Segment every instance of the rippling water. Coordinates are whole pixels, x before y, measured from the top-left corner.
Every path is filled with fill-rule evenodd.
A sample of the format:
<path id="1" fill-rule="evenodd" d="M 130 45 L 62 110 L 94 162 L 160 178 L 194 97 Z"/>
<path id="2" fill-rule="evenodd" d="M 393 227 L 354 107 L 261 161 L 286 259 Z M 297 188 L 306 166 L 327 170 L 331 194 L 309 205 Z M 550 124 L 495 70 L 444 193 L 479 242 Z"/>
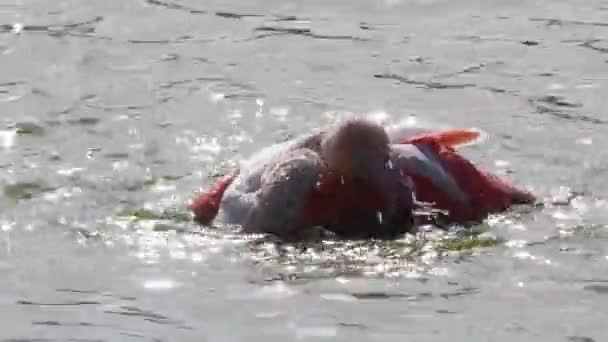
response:
<path id="1" fill-rule="evenodd" d="M 374 1 L 221 1 L 167 0 L 51 1 L 21 0 L 0 5 L 0 174 L 3 190 L 0 200 L 0 341 L 150 341 L 335 340 L 354 341 L 602 341 L 606 335 L 608 293 L 607 158 L 608 116 L 605 96 L 608 85 L 608 2 L 603 0 L 517 1 L 378 0 Z M 232 234 L 229 226 L 204 230 L 190 222 L 183 204 L 239 160 L 258 149 L 314 128 L 340 111 L 360 112 L 395 122 L 403 120 L 438 127 L 477 127 L 487 132 L 487 141 L 462 151 L 481 165 L 533 189 L 550 204 L 542 208 L 522 208 L 491 218 L 473 230 L 488 239 L 489 244 L 443 243 L 445 237 L 433 230 L 421 237 L 389 242 L 331 241 L 285 245 Z"/>

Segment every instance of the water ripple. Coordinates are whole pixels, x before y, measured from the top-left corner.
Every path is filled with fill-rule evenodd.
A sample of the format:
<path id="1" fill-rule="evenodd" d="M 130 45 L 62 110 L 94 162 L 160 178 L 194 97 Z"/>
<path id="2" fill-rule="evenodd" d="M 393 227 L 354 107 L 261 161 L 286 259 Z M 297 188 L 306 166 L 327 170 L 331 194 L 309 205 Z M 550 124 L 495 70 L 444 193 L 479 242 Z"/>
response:
<path id="1" fill-rule="evenodd" d="M 302 36 L 316 39 L 331 40 L 339 40 L 362 41 L 367 41 L 370 39 L 347 35 L 336 35 L 320 34 L 314 33 L 311 29 L 305 28 L 288 28 L 282 27 L 263 26 L 255 28 L 254 32 L 262 32 L 253 39 L 258 39 L 275 36 L 289 35 Z"/>
<path id="2" fill-rule="evenodd" d="M 578 26 L 605 27 L 608 27 L 608 22 L 585 21 L 564 19 L 552 18 L 532 17 L 534 18 L 529 18 L 530 21 L 535 22 L 543 22 L 547 26 L 567 26 L 569 25 Z"/>
<path id="3" fill-rule="evenodd" d="M 414 80 L 407 77 L 394 74 L 374 74 L 374 78 L 385 79 L 390 79 L 398 81 L 401 83 L 406 84 L 421 86 L 424 88 L 433 89 L 460 89 L 467 88 L 476 87 L 476 84 L 469 83 L 453 84 L 431 81 L 424 81 Z"/>
<path id="4" fill-rule="evenodd" d="M 103 21 L 105 17 L 101 16 L 98 16 L 91 19 L 79 22 L 59 24 L 40 25 L 36 24 L 31 25 L 27 24 L 18 23 L 11 25 L 6 24 L 4 25 L 0 25 L 0 33 L 4 33 L 11 32 L 17 34 L 32 32 L 30 33 L 46 33 L 49 37 L 60 38 L 67 36 L 74 36 L 87 37 L 99 39 L 110 39 L 106 37 L 97 36 L 95 33 L 95 25 Z"/>
<path id="5" fill-rule="evenodd" d="M 603 43 L 604 45 L 608 45 L 607 44 L 605 40 L 597 39 L 590 39 L 592 40 L 587 40 L 580 44 L 580 46 L 597 52 L 604 53 L 608 53 L 608 46 L 602 46 L 599 44 Z"/>

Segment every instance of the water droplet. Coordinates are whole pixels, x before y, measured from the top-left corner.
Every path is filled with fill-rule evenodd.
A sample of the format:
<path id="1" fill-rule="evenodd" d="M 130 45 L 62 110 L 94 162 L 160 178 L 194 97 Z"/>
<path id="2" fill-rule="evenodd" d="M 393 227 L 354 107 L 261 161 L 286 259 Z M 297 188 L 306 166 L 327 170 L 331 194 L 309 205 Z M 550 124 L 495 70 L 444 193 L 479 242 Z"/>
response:
<path id="1" fill-rule="evenodd" d="M 495 163 L 496 166 L 499 167 L 507 167 L 510 163 L 508 161 L 504 160 L 496 160 Z"/>
<path id="2" fill-rule="evenodd" d="M 216 103 L 224 99 L 225 98 L 225 94 L 219 93 L 212 93 L 210 96 L 210 100 L 215 103 Z"/>
<path id="3" fill-rule="evenodd" d="M 127 169 L 129 165 L 129 162 L 125 160 L 126 161 L 117 161 L 112 163 L 112 167 L 115 171 L 119 171 Z"/>
<path id="4" fill-rule="evenodd" d="M 551 90 L 558 90 L 563 89 L 565 88 L 563 84 L 555 83 L 549 84 L 547 88 Z"/>
<path id="5" fill-rule="evenodd" d="M 383 216 L 382 212 L 378 211 L 377 214 L 378 221 L 381 225 L 383 222 Z"/>
<path id="6" fill-rule="evenodd" d="M 334 279 L 339 283 L 344 284 L 350 282 L 350 280 L 346 278 L 342 277 L 338 277 Z"/>
<path id="7" fill-rule="evenodd" d="M 591 137 L 583 137 L 585 138 L 580 138 L 576 140 L 576 143 L 580 145 L 592 145 L 593 143 L 593 141 Z"/>
<path id="8" fill-rule="evenodd" d="M 256 318 L 261 319 L 273 319 L 280 316 L 281 314 L 281 312 L 276 311 L 272 311 L 270 312 L 264 312 L 256 313 L 255 316 Z"/>
<path id="9" fill-rule="evenodd" d="M 23 23 L 14 23 L 12 29 L 12 33 L 16 34 L 20 34 L 22 31 L 24 27 Z"/>
<path id="10" fill-rule="evenodd" d="M 514 230 L 525 231 L 527 230 L 527 228 L 524 224 L 518 223 L 510 225 L 510 229 Z"/>
<path id="11" fill-rule="evenodd" d="M 78 173 L 84 170 L 84 168 L 71 168 L 67 169 L 61 169 L 57 171 L 57 174 L 64 176 L 70 176 L 76 173 Z"/>
<path id="12" fill-rule="evenodd" d="M 174 191 L 176 189 L 176 185 L 172 184 L 160 183 L 159 184 L 155 184 L 150 190 L 153 192 L 158 193 Z"/>
<path id="13" fill-rule="evenodd" d="M 522 248 L 526 246 L 527 245 L 527 241 L 525 240 L 511 240 L 509 241 L 508 241 L 504 244 L 508 247 L 515 248 Z"/>
<path id="14" fill-rule="evenodd" d="M 156 290 L 165 290 L 172 289 L 178 286 L 178 284 L 172 280 L 168 279 L 163 279 L 165 280 L 148 280 L 143 283 L 143 287 L 147 289 Z"/>
<path id="15" fill-rule="evenodd" d="M 567 220 L 576 219 L 576 217 L 575 215 L 566 213 L 562 211 L 557 211 L 552 214 L 552 217 L 557 220 Z"/>
<path id="16" fill-rule="evenodd" d="M 8 131 L 0 131 L 0 145 L 1 147 L 6 149 L 10 148 L 14 146 L 16 134 L 17 134 L 15 130 L 12 130 Z"/>
<path id="17" fill-rule="evenodd" d="M 515 257 L 519 259 L 526 259 L 535 260 L 536 258 L 536 257 L 527 251 L 519 251 L 513 255 Z"/>
<path id="18" fill-rule="evenodd" d="M 9 231 L 13 230 L 14 227 L 16 223 L 14 222 L 6 222 L 1 224 L 1 230 L 5 232 L 9 232 Z"/>
<path id="19" fill-rule="evenodd" d="M 384 111 L 378 111 L 370 113 L 369 114 L 368 116 L 370 120 L 376 123 L 381 125 L 385 124 L 388 120 L 389 119 L 389 115 Z"/>
<path id="20" fill-rule="evenodd" d="M 324 294 L 321 294 L 320 297 L 325 300 L 331 301 L 352 302 L 356 302 L 357 298 L 349 294 L 341 293 L 328 293 Z"/>

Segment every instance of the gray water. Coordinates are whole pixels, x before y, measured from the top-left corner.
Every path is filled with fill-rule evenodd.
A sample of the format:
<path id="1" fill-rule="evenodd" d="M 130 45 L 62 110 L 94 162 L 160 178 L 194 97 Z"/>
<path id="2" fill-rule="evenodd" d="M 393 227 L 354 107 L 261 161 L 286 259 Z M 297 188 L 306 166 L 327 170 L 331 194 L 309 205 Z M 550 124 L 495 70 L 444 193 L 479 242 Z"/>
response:
<path id="1" fill-rule="evenodd" d="M 608 2 L 603 0 L 475 1 L 471 0 L 281 1 L 181 1 L 165 0 L 49 1 L 22 0 L 0 4 L 0 175 L 3 192 L 0 198 L 0 341 L 315 341 L 605 341 L 608 330 L 608 201 L 606 194 L 608 123 L 605 98 L 608 85 Z M 464 154 L 482 166 L 533 190 L 542 198 L 562 200 L 572 193 L 580 194 L 569 203 L 541 208 L 521 208 L 493 217 L 474 229 L 500 241 L 495 246 L 445 253 L 427 247 L 413 257 L 403 257 L 405 243 L 390 242 L 333 241 L 283 246 L 232 234 L 230 228 L 203 229 L 184 218 L 184 204 L 242 158 L 261 148 L 319 126 L 335 112 L 354 112 L 441 127 L 477 127 L 488 134 L 484 143 L 462 149 Z"/>

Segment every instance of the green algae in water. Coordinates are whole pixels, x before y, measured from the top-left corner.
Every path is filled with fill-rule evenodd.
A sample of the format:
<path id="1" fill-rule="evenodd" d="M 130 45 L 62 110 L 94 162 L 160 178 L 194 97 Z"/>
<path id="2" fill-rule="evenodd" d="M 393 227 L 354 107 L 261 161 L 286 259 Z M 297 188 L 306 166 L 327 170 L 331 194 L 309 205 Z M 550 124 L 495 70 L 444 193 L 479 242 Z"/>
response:
<path id="1" fill-rule="evenodd" d="M 433 239 L 416 238 L 411 240 L 398 240 L 387 242 L 382 245 L 380 255 L 385 258 L 390 259 L 414 259 L 432 251 L 443 252 L 469 252 L 478 248 L 487 248 L 495 246 L 502 242 L 495 238 L 483 237 L 473 234 L 471 235 L 452 237 L 448 237 Z"/>
<path id="2" fill-rule="evenodd" d="M 184 177 L 182 176 L 173 176 L 163 175 L 165 176 L 155 177 L 148 177 L 144 180 L 143 185 L 148 186 L 155 185 L 160 183 L 167 182 L 175 181 L 180 179 Z"/>
<path id="3" fill-rule="evenodd" d="M 4 188 L 4 193 L 6 197 L 16 200 L 30 199 L 39 194 L 50 191 L 55 190 L 53 188 L 36 183 L 24 182 L 20 182 L 14 184 L 6 185 Z"/>
<path id="4" fill-rule="evenodd" d="M 189 212 L 183 212 L 175 210 L 169 209 L 167 209 L 163 211 L 163 218 L 174 222 L 187 222 L 192 221 L 192 214 Z"/>
<path id="5" fill-rule="evenodd" d="M 411 259 L 424 254 L 424 248 L 428 244 L 426 241 L 418 239 L 413 239 L 409 240 L 400 240 L 388 241 L 381 245 L 380 257 L 381 256 L 388 259 Z"/>
<path id="6" fill-rule="evenodd" d="M 136 209 L 125 209 L 118 213 L 118 216 L 127 217 L 133 217 L 137 220 L 166 220 L 176 222 L 188 222 L 192 220 L 192 215 L 188 212 L 182 212 L 175 210 L 167 209 L 160 213 L 148 209 L 142 208 L 138 208 Z"/>
<path id="7" fill-rule="evenodd" d="M 165 223 L 157 223 L 153 226 L 152 231 L 157 232 L 165 232 L 174 231 L 178 233 L 186 233 L 190 231 L 184 227 L 180 227 L 173 225 Z"/>
<path id="8" fill-rule="evenodd" d="M 139 209 L 126 209 L 118 213 L 118 216 L 129 217 L 133 217 L 139 220 L 161 220 L 162 218 L 161 214 L 157 213 L 154 212 L 154 211 L 142 208 L 137 208 Z"/>
<path id="9" fill-rule="evenodd" d="M 90 126 L 98 124 L 101 120 L 99 118 L 91 117 L 80 117 L 82 118 L 68 120 L 68 123 L 74 125 Z"/>
<path id="10" fill-rule="evenodd" d="M 176 210 L 167 209 L 162 212 L 155 212 L 155 211 L 143 208 L 138 208 L 136 209 L 126 209 L 119 212 L 117 216 L 124 217 L 130 217 L 134 218 L 134 221 L 164 221 L 162 222 L 154 222 L 152 229 L 153 232 L 162 232 L 175 231 L 179 233 L 187 232 L 188 230 L 182 227 L 176 226 L 176 224 L 193 221 L 190 213 L 180 212 Z"/>
<path id="11" fill-rule="evenodd" d="M 438 248 L 439 249 L 450 251 L 468 251 L 472 250 L 476 248 L 486 248 L 496 246 L 501 242 L 497 239 L 489 238 L 467 237 L 462 238 L 450 238 L 439 241 Z"/>
<path id="12" fill-rule="evenodd" d="M 102 156 L 106 159 L 113 160 L 125 160 L 129 159 L 129 154 L 125 152 L 108 152 L 110 153 L 106 153 Z"/>
<path id="13" fill-rule="evenodd" d="M 155 185 L 158 181 L 158 179 L 150 177 L 151 178 L 146 178 L 143 183 L 144 186 L 150 186 Z"/>
<path id="14" fill-rule="evenodd" d="M 152 230 L 155 232 L 166 232 L 174 230 L 176 230 L 176 227 L 172 226 L 172 225 L 164 223 L 157 223 L 153 226 Z"/>
<path id="15" fill-rule="evenodd" d="M 42 136 L 46 133 L 43 127 L 37 124 L 29 122 L 23 122 L 21 123 L 17 123 L 15 126 L 15 130 L 18 136 L 19 135 L 23 135 Z"/>

